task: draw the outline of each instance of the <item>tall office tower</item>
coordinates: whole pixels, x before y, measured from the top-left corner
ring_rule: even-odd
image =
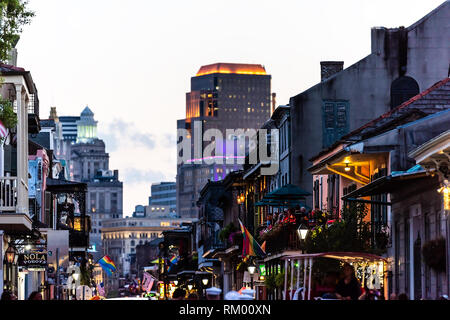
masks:
[[[70,168],[72,180],[77,181],[86,182],[88,186],[88,190],[86,200],[87,213],[91,216],[92,225],[90,237],[91,245],[94,251],[94,258],[101,258],[102,252],[101,228],[104,220],[123,218],[123,184],[119,179],[119,173],[117,169],[113,171],[109,169],[109,155],[105,150],[105,142],[97,137],[97,121],[94,120],[94,113],[86,106],[76,123],[77,127],[77,135],[73,144],[71,144]]]
[[[218,181],[224,178],[229,172],[241,169],[243,165],[238,163],[237,145],[233,137],[226,134],[226,129],[259,129],[270,116],[271,92],[271,77],[262,65],[253,64],[217,63],[209,65],[202,66],[196,75],[191,78],[191,91],[186,94],[186,118],[177,122],[177,129],[186,129],[191,146],[190,158],[177,166],[177,212],[181,217],[194,218],[198,217],[198,209],[196,205],[199,193],[208,180]],[[202,149],[209,143],[205,143],[199,148],[194,148],[194,141],[202,141],[202,136],[209,129],[218,129],[222,134],[222,141],[215,140],[215,147],[214,160],[223,159],[223,164],[208,164],[204,161],[209,159],[204,158]],[[232,148],[236,148],[231,157],[234,163],[226,162],[226,156]],[[183,149],[178,155],[185,152]],[[182,139],[178,138],[180,143]]]
[[[149,197],[149,206],[154,207],[159,207],[163,208],[168,207],[170,213],[176,213],[176,182],[161,182],[159,183],[155,183],[151,185],[151,197]]]

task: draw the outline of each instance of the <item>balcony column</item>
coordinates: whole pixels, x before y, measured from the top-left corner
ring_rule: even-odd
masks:
[[[22,92],[24,87],[20,84],[16,84],[17,115],[18,119],[17,128],[17,190],[17,207],[16,211],[19,213],[24,213],[29,214],[28,209],[28,120],[27,107],[25,101],[25,97]]]

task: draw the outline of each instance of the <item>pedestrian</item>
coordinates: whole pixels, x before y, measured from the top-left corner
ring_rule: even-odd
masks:
[[[186,296],[186,292],[185,290],[181,288],[176,288],[172,295],[172,300],[184,300],[185,296]]]
[[[214,287],[209,287],[211,288],[206,289],[206,299],[209,300],[220,300],[220,297],[222,290],[218,288]]]
[[[199,300],[199,298],[197,294],[195,293],[190,293],[188,296],[187,300]]]
[[[398,300],[409,300],[408,295],[406,293],[402,293],[398,295]]]
[[[9,291],[5,290],[5,292],[4,290],[1,296],[1,299],[0,300],[7,301],[16,300],[14,295]]]
[[[43,300],[42,297],[41,293],[36,291],[33,291],[30,295],[28,299],[29,300]]]
[[[335,293],[338,299],[345,300],[358,300],[362,293],[361,286],[355,275],[355,271],[352,265],[345,263],[343,270],[343,277],[338,283],[336,287],[336,291]]]

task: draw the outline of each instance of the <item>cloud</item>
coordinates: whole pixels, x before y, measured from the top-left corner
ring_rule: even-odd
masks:
[[[121,144],[125,143],[129,146],[133,146],[137,147],[142,146],[150,150],[154,149],[156,145],[157,138],[152,134],[144,132],[140,132],[135,123],[131,122],[124,121],[120,119],[114,119],[112,122],[108,123],[104,130],[102,130],[101,134],[101,138],[105,140],[108,151],[111,152],[117,151],[121,145]]]
[[[124,171],[124,182],[128,184],[133,184],[140,183],[144,182],[149,184],[149,185],[153,182],[157,182],[165,180],[165,173],[164,175],[161,171],[147,170],[142,170],[134,168],[125,168]]]
[[[132,141],[136,144],[140,144],[149,149],[154,149],[155,147],[155,139],[152,135],[143,133],[135,133],[132,137]]]

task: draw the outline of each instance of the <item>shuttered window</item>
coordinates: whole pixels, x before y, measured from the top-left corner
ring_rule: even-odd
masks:
[[[323,147],[326,148],[332,145],[336,141],[348,132],[349,128],[348,118],[349,108],[349,102],[342,100],[324,100],[322,108],[323,124]]]

